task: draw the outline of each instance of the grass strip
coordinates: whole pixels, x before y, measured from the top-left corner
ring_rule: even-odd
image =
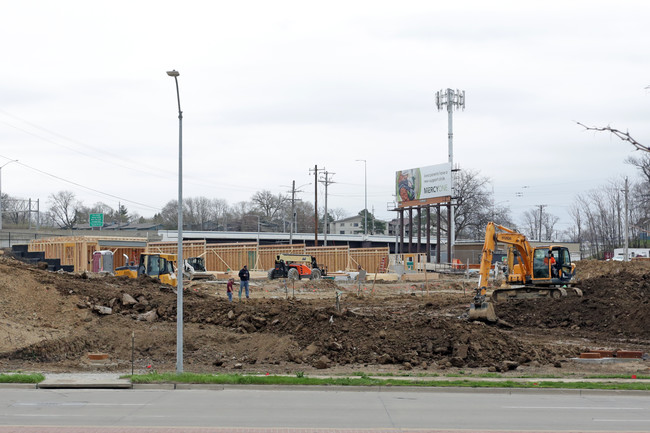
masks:
[[[593,375],[585,376],[585,378],[594,379],[633,379],[631,374],[619,374],[617,375]],[[636,379],[650,379],[650,375],[634,375]]]
[[[650,390],[650,384],[639,382],[622,383],[618,382],[577,382],[533,381],[527,382],[506,380],[500,381],[478,381],[469,379],[455,380],[424,380],[380,379],[367,377],[325,378],[319,378],[284,376],[263,376],[232,374],[208,374],[186,373],[151,373],[144,375],[122,376],[130,379],[135,384],[162,383],[222,384],[228,384],[285,385],[356,386],[400,386],[423,387],[456,387],[479,388],[517,388],[590,389],[621,390]]]
[[[37,373],[29,374],[18,373],[14,374],[0,374],[0,383],[39,383],[45,379],[44,375]]]

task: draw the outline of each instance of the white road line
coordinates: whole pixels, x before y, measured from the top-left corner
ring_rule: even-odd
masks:
[[[650,419],[641,419],[637,420],[625,419],[594,419],[591,421],[598,422],[622,422],[643,423],[650,423]]]
[[[115,406],[119,407],[124,406],[144,406],[148,403],[136,403],[132,404],[118,403],[93,403],[73,402],[65,403],[43,402],[33,402],[31,403],[16,403],[11,406],[14,407],[35,407],[58,406],[78,407],[87,406]]]
[[[647,410],[647,408],[633,407],[571,407],[563,406],[559,407],[541,406],[505,406],[501,408],[510,409],[529,409],[552,410],[614,410]]]
[[[6,414],[2,416],[5,417],[9,418],[14,417],[29,417],[27,418],[36,417],[87,417],[87,415],[79,414],[72,415],[58,414]]]

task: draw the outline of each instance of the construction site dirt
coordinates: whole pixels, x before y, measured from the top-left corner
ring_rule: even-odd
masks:
[[[225,295],[225,282],[191,282],[183,293],[184,371],[209,373],[332,374],[422,373],[428,375],[458,372],[501,372],[505,374],[650,374],[649,361],[585,363],[574,360],[582,353],[593,349],[649,351],[650,345],[650,262],[578,262],[577,280],[585,296],[556,299],[506,301],[496,307],[500,321],[496,326],[468,320],[466,313],[477,282],[464,275],[444,275],[427,283],[337,282],[330,280],[308,281],[252,280],[251,299],[238,300],[237,288],[232,304]],[[76,371],[132,371],[174,371],[176,367],[176,295],[173,289],[148,278],[132,279],[107,275],[54,273],[17,261],[7,255],[0,256],[0,370],[53,372]],[[102,363],[89,359],[98,352],[109,356]]]

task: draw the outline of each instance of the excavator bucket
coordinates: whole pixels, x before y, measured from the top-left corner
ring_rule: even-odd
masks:
[[[469,317],[470,320],[477,320],[485,322],[489,322],[493,323],[498,321],[498,319],[494,307],[493,303],[488,301],[483,302],[478,304],[472,303],[470,304]]]

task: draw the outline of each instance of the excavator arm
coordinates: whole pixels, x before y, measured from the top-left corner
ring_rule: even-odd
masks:
[[[486,228],[485,239],[482,251],[479,274],[479,281],[475,296],[470,307],[470,318],[485,318],[489,321],[497,321],[496,314],[492,305],[486,301],[487,288],[490,270],[492,265],[493,254],[497,244],[501,243],[513,246],[524,259],[522,264],[524,271],[524,279],[529,277],[532,273],[531,265],[532,261],[528,259],[532,254],[532,249],[525,236],[508,228],[489,222]]]
[[[522,257],[529,258],[532,256],[532,249],[525,236],[510,229],[491,222],[487,225],[484,244],[482,251],[477,292],[477,296],[481,296],[484,298],[486,293],[489,274],[491,268],[493,255],[497,244],[501,243],[513,246],[519,253]],[[532,275],[531,260],[525,259],[522,263],[524,271],[524,278],[528,278]]]

